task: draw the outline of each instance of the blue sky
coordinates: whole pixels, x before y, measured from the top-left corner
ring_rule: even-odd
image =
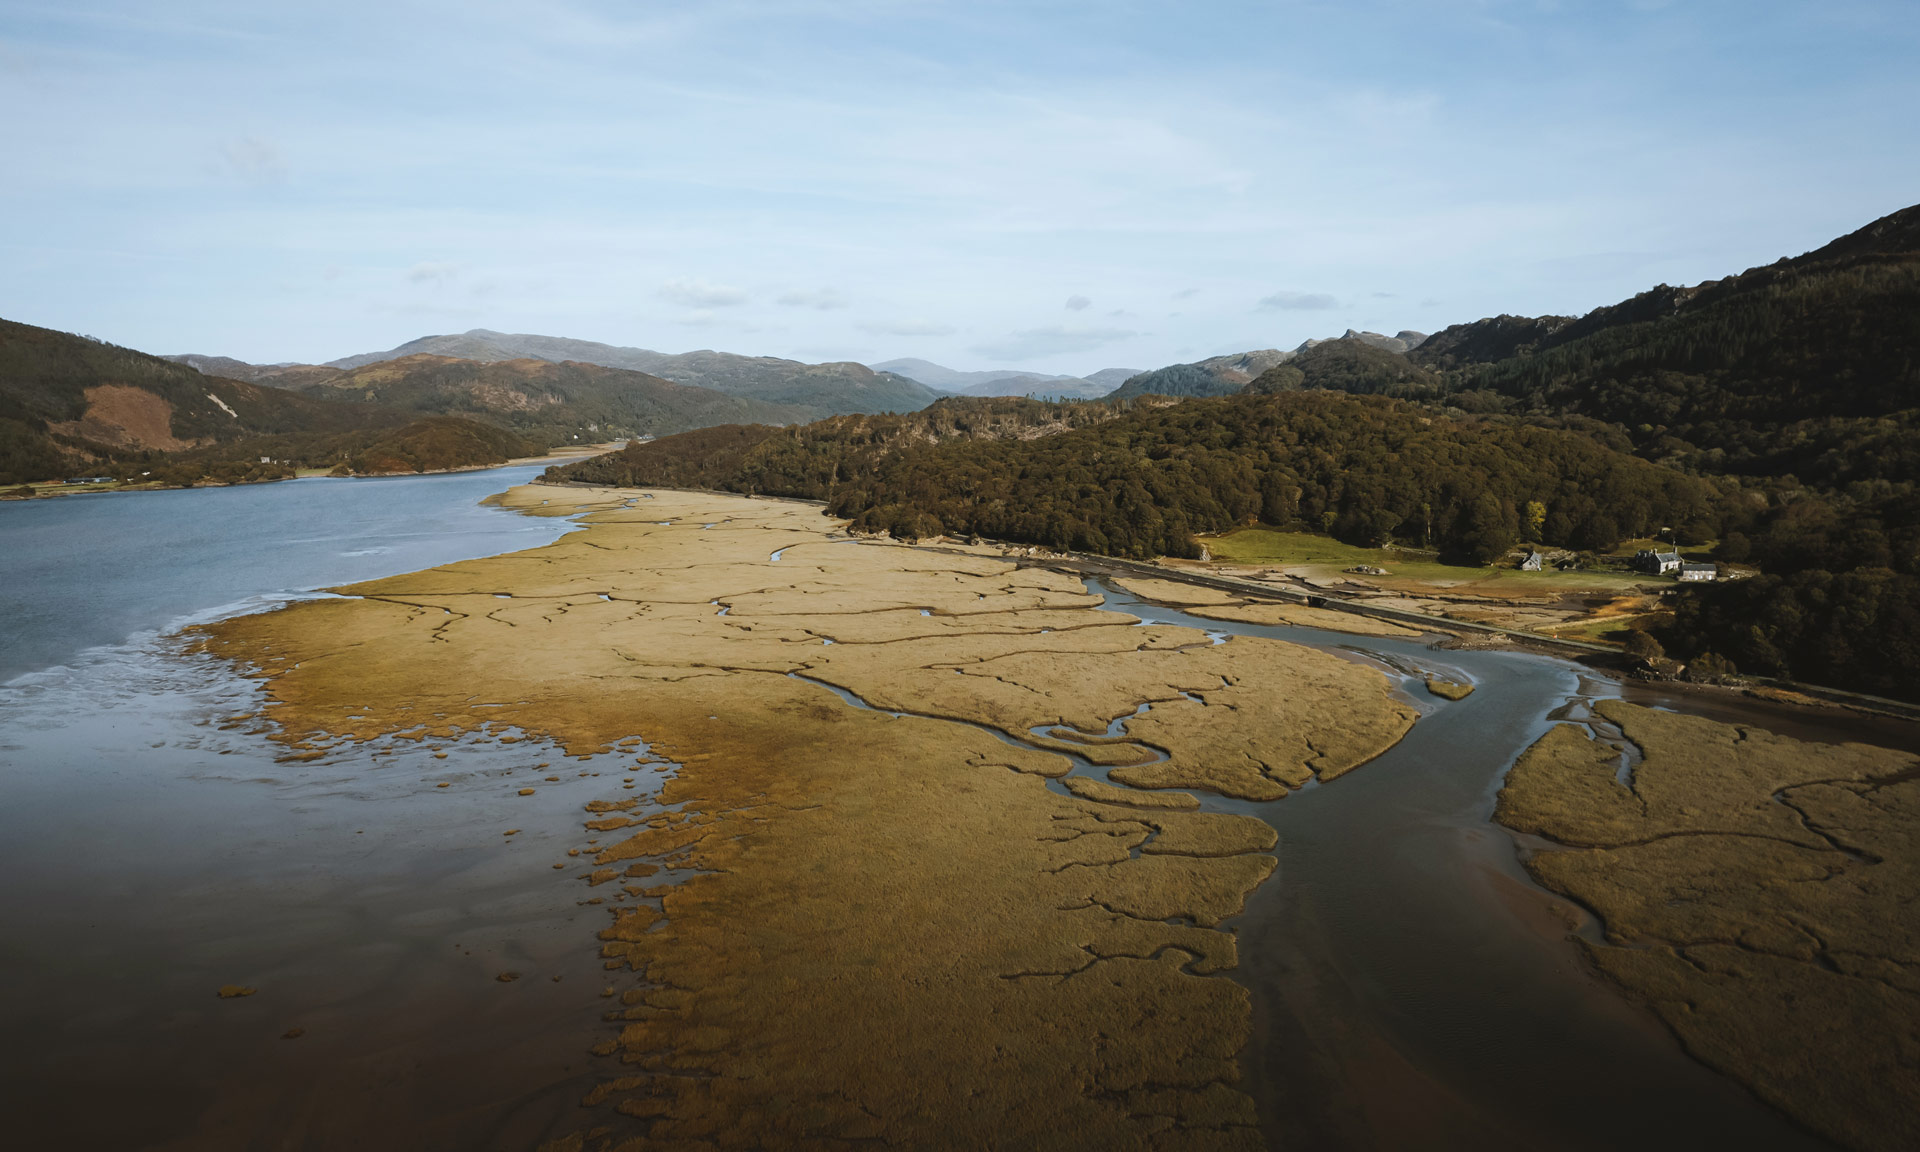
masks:
[[[1911,1],[1351,0],[1335,3],[923,2],[553,2],[0,0],[0,315],[152,350],[315,362],[472,326],[572,336],[675,352],[704,347],[813,360],[920,356],[959,368],[1136,369],[1363,328],[1424,330],[1497,313],[1580,313],[1660,282],[1692,283],[1807,250],[1920,197],[1920,15]]]

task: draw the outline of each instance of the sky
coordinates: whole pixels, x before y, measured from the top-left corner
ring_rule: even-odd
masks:
[[[1134,370],[1360,330],[1429,332],[1492,314],[1579,314],[1661,283],[1695,283],[1803,252],[1920,199],[1920,14],[1911,0],[1352,0],[1250,3],[572,0],[274,0],[0,0],[0,316],[152,351],[313,363],[482,326],[678,352],[704,348],[815,361],[920,357],[959,369]]]

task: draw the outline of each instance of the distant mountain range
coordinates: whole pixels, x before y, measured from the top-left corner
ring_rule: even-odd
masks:
[[[333,376],[292,386],[304,395],[375,404],[426,414],[470,416],[515,431],[541,443],[590,442],[664,434],[724,423],[787,424],[809,420],[810,409],[773,404],[712,389],[675,383],[646,373],[576,361],[554,362],[532,358],[486,361],[428,354],[413,354],[344,370],[332,369]]]
[[[172,483],[276,479],[302,467],[336,467],[359,471],[493,464],[560,444],[658,435],[724,423],[789,424],[815,418],[817,408],[779,404],[671,381],[629,369],[525,358],[488,362],[418,354],[347,369],[322,365],[258,365],[212,356],[159,357],[54,330],[0,321],[0,484],[14,485],[81,474],[140,476]],[[829,372],[827,388],[878,377],[857,365],[858,372]],[[720,356],[721,368],[749,365],[752,358]]]
[[[675,354],[575,339],[474,329],[462,334],[426,336],[383,352],[363,353],[331,361],[325,367],[346,370],[422,354],[487,363],[530,359],[556,363],[573,362],[639,372],[675,383],[691,385],[770,404],[788,406],[807,419],[839,414],[914,411],[942,394],[915,379],[852,362],[809,364],[780,358],[750,356],[706,350]],[[261,367],[271,378],[288,372],[287,365]]]
[[[1101,398],[1141,370],[1116,368],[1104,369],[1084,377],[1047,374],[1021,370],[958,371],[919,358],[902,358],[873,365],[875,371],[885,371],[908,377],[930,387],[954,394],[983,397],[1015,396],[1046,400]]]

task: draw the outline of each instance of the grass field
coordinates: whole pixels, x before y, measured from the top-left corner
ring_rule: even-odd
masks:
[[[1369,549],[1348,545],[1324,536],[1259,528],[1249,528],[1202,540],[1215,561],[1242,565],[1307,569],[1313,577],[1334,577],[1355,566],[1366,565],[1387,569],[1388,577],[1356,577],[1383,589],[1412,592],[1431,590],[1498,597],[1503,596],[1534,598],[1584,592],[1619,593],[1661,581],[1635,573],[1580,571],[1523,572],[1512,568],[1474,567],[1441,563],[1434,556],[1383,549]]]

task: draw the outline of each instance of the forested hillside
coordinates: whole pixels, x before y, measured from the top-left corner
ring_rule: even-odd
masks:
[[[261,384],[204,375],[190,366],[72,334],[0,320],[0,484],[15,485],[83,474],[170,485],[249,482],[285,478],[301,468],[343,468],[349,471],[413,471],[494,464],[541,448],[502,426],[461,417],[421,420],[420,414],[384,405],[309,396]]]
[[[358,405],[332,404],[257,384],[206,376],[187,366],[81,336],[0,320],[0,483],[16,484],[65,476],[77,471],[110,472],[116,464],[152,464],[194,449],[204,456],[259,436],[327,436],[355,430],[399,427],[411,418],[404,413]]]
[[[433,471],[454,468],[498,465],[535,451],[535,446],[512,432],[475,420],[443,416],[425,418],[363,444],[345,445],[344,458],[333,469],[340,474],[367,475]]]
[[[1273,349],[1264,349],[1232,355],[1215,357],[1190,364],[1176,364],[1132,377],[1110,394],[1109,399],[1129,399],[1146,395],[1178,396],[1216,396],[1233,394],[1241,391],[1264,371],[1287,360],[1294,353]]]
[[[1435,395],[1441,382],[1436,375],[1410,361],[1404,354],[1350,337],[1317,342],[1292,356],[1289,360],[1266,370],[1245,389],[1253,393],[1271,393],[1302,389],[1320,389],[1360,394],[1389,395],[1407,397]]]
[[[1741,512],[1726,522],[1721,558],[1758,563],[1764,574],[1757,579],[1679,592],[1676,619],[1662,637],[1676,656],[1725,658],[1742,670],[1920,699],[1920,593],[1915,502],[1920,483],[1920,205],[1883,218],[1812,252],[1694,288],[1661,287],[1577,319],[1500,317],[1442,331],[1409,356],[1443,379],[1436,403],[1555,419],[1625,439],[1639,454],[1701,475],[1738,477],[1745,487]]]
[[[1883,219],[1814,253],[1690,288],[1660,287],[1578,319],[1501,317],[1446,329],[1410,354],[1411,361],[1445,373],[1445,394],[1472,393],[1507,411],[1548,415],[1575,415],[1618,424],[1644,455],[1703,471],[1774,477],[1790,475],[1813,485],[1836,486],[1862,479],[1920,481],[1909,434],[1920,397],[1920,206]]]
[[[1688,658],[1707,651],[1730,660],[1740,672],[1796,678],[1893,697],[1920,699],[1920,507],[1907,495],[1860,499],[1808,495],[1779,505],[1728,537],[1720,552],[1727,559],[1749,561],[1762,568],[1761,576],[1708,588],[1683,590],[1676,600],[1676,619],[1661,635],[1672,652]]]
[[[1594,550],[1673,522],[1718,525],[1721,495],[1712,485],[1622,454],[1579,434],[1496,420],[1437,418],[1398,400],[1309,391],[1148,404],[989,406],[950,399],[915,417],[829,421],[792,429],[713,430],[636,446],[610,457],[551,471],[553,477],[611,483],[676,485],[819,498],[858,527],[913,538],[948,531],[1126,556],[1199,555],[1194,535],[1256,522],[1327,532],[1350,542],[1377,544],[1394,537],[1483,563],[1524,539]]]

